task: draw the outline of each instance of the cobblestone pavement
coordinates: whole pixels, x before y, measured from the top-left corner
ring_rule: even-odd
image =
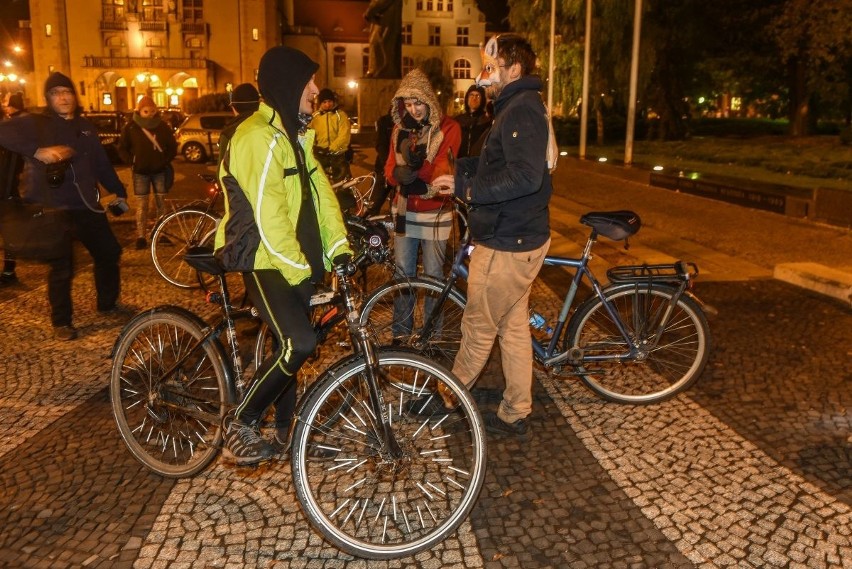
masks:
[[[387,562],[365,561],[343,555],[312,532],[295,499],[288,463],[273,463],[254,469],[233,469],[220,461],[191,480],[170,481],[147,472],[127,453],[113,424],[107,392],[111,348],[123,321],[95,315],[91,271],[83,266],[75,280],[75,320],[82,338],[65,344],[51,339],[42,266],[20,264],[21,285],[0,290],[0,370],[0,566],[61,568],[298,567],[454,567],[465,568],[602,567],[647,568],[727,567],[852,568],[852,313],[845,305],[771,279],[771,265],[801,253],[818,262],[837,265],[852,258],[848,233],[627,183],[572,169],[569,162],[559,174],[571,190],[554,198],[554,254],[571,254],[586,235],[576,216],[589,209],[633,208],[641,212],[646,225],[627,250],[601,241],[595,271],[615,263],[684,257],[696,261],[703,270],[696,293],[719,312],[710,321],[714,345],[706,372],[688,393],[658,405],[636,407],[601,402],[574,377],[551,377],[536,371],[533,437],[526,443],[489,436],[489,459],[485,485],[470,518],[444,543],[413,558]],[[156,277],[147,252],[126,247],[123,259],[123,302],[140,309],[168,302],[210,314],[199,293],[176,289]],[[546,314],[567,281],[558,269],[546,269],[534,288],[533,305]],[[473,392],[483,411],[495,408],[500,398],[499,374],[488,374]],[[123,219],[114,225],[124,244],[133,244],[132,222]],[[774,248],[749,232],[785,236]]]

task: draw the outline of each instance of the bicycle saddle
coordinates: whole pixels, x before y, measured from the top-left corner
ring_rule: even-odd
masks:
[[[580,217],[581,223],[590,227],[599,234],[614,240],[623,240],[637,233],[641,226],[641,221],[639,217],[635,212],[627,210],[618,210],[620,211],[602,212],[590,212]]]
[[[216,276],[224,274],[225,272],[214,255],[213,249],[209,247],[198,246],[190,248],[184,256],[184,261],[193,268],[199,271],[207,273]]]

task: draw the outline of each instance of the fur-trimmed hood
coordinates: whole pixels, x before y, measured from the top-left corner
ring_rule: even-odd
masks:
[[[427,105],[429,109],[428,124],[428,132],[420,132],[420,141],[425,139],[427,146],[426,159],[433,163],[444,138],[440,128],[443,115],[440,104],[427,76],[420,69],[414,69],[401,80],[400,85],[392,101],[391,113],[394,123],[401,129],[410,130],[403,122],[403,118],[406,114],[404,100],[414,98],[419,100]]]

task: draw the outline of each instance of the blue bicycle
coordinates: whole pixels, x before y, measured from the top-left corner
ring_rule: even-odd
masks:
[[[694,263],[617,266],[607,272],[609,283],[603,286],[589,266],[592,248],[600,235],[616,240],[625,240],[639,230],[638,215],[628,211],[586,213],[579,220],[592,229],[580,258],[547,256],[544,263],[574,271],[552,330],[537,330],[531,335],[535,360],[549,372],[577,376],[597,395],[608,401],[629,404],[649,404],[667,399],[685,390],[697,380],[706,365],[710,346],[710,333],[702,302],[690,291],[699,271]],[[470,241],[458,251],[448,276],[443,280],[428,277],[395,279],[376,289],[364,300],[360,322],[369,329],[378,345],[407,345],[450,367],[460,346],[462,316],[466,302],[465,294],[457,285],[459,279],[467,279],[465,260],[474,246]],[[585,278],[593,293],[572,311],[580,285]],[[530,323],[534,328],[541,324],[536,313]]]

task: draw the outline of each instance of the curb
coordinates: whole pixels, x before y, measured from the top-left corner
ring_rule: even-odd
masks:
[[[776,265],[773,274],[774,278],[839,300],[852,308],[852,274],[815,263],[803,262],[801,263],[787,263]]]

